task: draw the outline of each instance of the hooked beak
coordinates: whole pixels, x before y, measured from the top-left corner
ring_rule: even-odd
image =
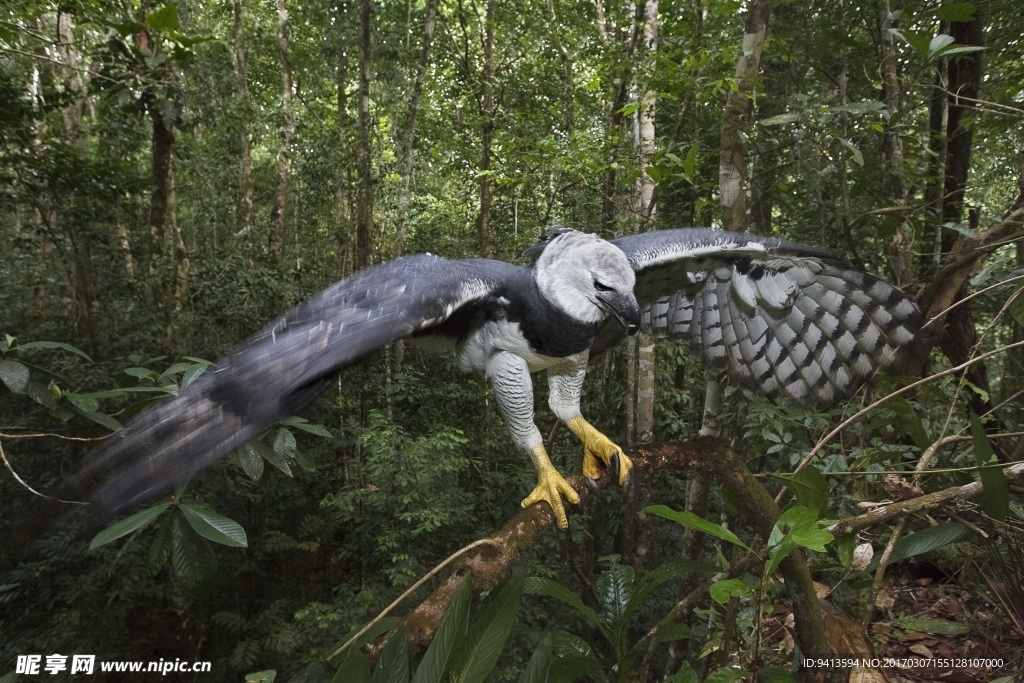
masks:
[[[639,331],[640,317],[640,311],[637,301],[631,292],[625,295],[612,292],[608,292],[596,297],[601,306],[614,317],[628,335],[634,335]]]

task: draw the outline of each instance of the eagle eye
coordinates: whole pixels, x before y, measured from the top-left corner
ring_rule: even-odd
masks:
[[[604,292],[608,292],[613,291],[614,288],[603,283],[595,279],[594,282],[594,286],[597,291]]]

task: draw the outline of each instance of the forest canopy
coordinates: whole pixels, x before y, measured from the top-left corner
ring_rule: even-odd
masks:
[[[967,658],[961,664],[903,671],[923,681],[950,670],[974,680],[998,680],[1024,670],[1024,510],[1020,496],[1024,437],[1024,16],[1014,0],[733,1],[265,0],[7,1],[0,8],[0,452],[5,468],[0,481],[0,682],[37,655],[95,653],[97,660],[210,662],[210,670],[180,680],[305,679],[388,680],[655,680],[824,680],[801,656]],[[528,459],[512,447],[484,380],[458,372],[451,358],[397,343],[341,375],[316,402],[176,490],[119,520],[97,520],[60,495],[68,476],[133,415],[177,392],[274,316],[361,268],[416,252],[528,262],[521,254],[553,223],[608,237],[697,225],[810,243],[901,288],[925,314],[921,358],[829,411],[772,402],[728,381],[721,385],[683,348],[640,338],[590,363],[583,412],[638,463],[631,487],[586,491],[562,534],[541,506],[518,507],[534,483]],[[545,411],[544,382],[537,382],[538,421],[559,470],[579,472],[580,444]],[[355,641],[352,636],[447,558],[452,560]]]

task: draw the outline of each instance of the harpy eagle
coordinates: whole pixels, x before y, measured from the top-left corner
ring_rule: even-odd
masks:
[[[527,253],[540,255],[533,265],[521,266],[488,259],[450,260],[427,254],[412,255],[364,269],[326,289],[274,320],[169,400],[141,414],[89,460],[79,480],[114,471],[93,493],[90,500],[106,513],[122,510],[166,490],[232,451],[313,399],[340,371],[395,340],[410,338],[454,350],[461,369],[483,371],[491,381],[500,413],[516,446],[527,453],[537,469],[538,485],[521,503],[548,502],[560,527],[568,527],[562,497],[575,505],[580,498],[551,463],[534,420],[532,373],[547,369],[550,409],[583,442],[583,473],[594,479],[608,466],[625,484],[632,464],[619,447],[581,416],[580,393],[589,358],[639,330],[693,346],[713,370],[730,373],[772,397],[787,397],[808,405],[825,406],[851,394],[879,371],[894,368],[908,353],[922,324],[921,312],[901,291],[869,274],[847,268],[833,256],[810,247],[769,237],[694,228],[646,232],[609,240],[556,225]]]

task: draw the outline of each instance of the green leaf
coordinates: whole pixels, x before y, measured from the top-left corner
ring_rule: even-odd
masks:
[[[1009,509],[1009,487],[1003,471],[1000,467],[986,467],[986,465],[998,465],[999,461],[995,454],[988,437],[980,420],[975,414],[971,413],[970,420],[970,427],[976,460],[979,466],[979,474],[983,489],[983,493],[979,498],[979,503],[986,514],[999,521],[1004,521]]]
[[[745,677],[749,676],[749,672],[737,667],[728,666],[716,670],[711,673],[704,679],[704,683],[732,683]]]
[[[784,474],[778,473],[771,475],[786,484],[794,493],[800,505],[816,511],[820,514],[828,510],[830,505],[829,486],[826,480],[818,468],[813,465],[807,465],[802,469],[791,474]]]
[[[972,538],[975,534],[971,529],[957,522],[951,522],[932,526],[908,535],[900,539],[895,545],[889,560],[892,563],[932,551]],[[876,567],[880,558],[877,554],[868,569],[869,571]]]
[[[216,560],[210,545],[199,541],[195,535],[188,530],[183,515],[172,515],[173,522],[171,531],[172,547],[170,562],[172,572],[184,592],[194,599],[200,599],[205,596],[212,585],[212,580],[216,571]]]
[[[35,341],[17,345],[18,350],[25,350],[38,349],[51,350],[55,349],[67,351],[75,354],[92,363],[92,359],[85,353],[72,345],[60,342],[46,341]]]
[[[700,679],[697,673],[689,662],[683,662],[679,669],[665,680],[665,683],[699,683]]]
[[[247,547],[247,537],[243,527],[233,520],[194,503],[184,502],[178,505],[185,518],[196,533],[208,540],[231,547]]]
[[[431,642],[412,679],[412,683],[434,683],[441,680],[441,677],[449,665],[454,646],[464,638],[468,630],[469,612],[472,595],[472,586],[471,575],[467,574],[463,579]]]
[[[8,388],[12,393],[19,394],[23,392],[28,385],[30,373],[29,368],[22,363],[14,360],[6,359],[0,361],[0,379]]]
[[[720,604],[726,604],[732,597],[739,597],[753,593],[753,589],[739,578],[734,579],[725,579],[714,582],[710,587],[709,591],[712,598]]]
[[[112,524],[101,531],[93,538],[89,546],[89,550],[93,550],[144,527],[150,523],[171,505],[166,502],[142,510],[130,516]]]
[[[310,423],[303,418],[295,416],[291,416],[280,420],[277,423],[287,426],[319,436],[327,438],[332,438],[332,434],[322,425]]]
[[[895,622],[898,627],[907,631],[931,633],[948,636],[963,635],[971,632],[973,627],[969,624],[938,618],[925,618],[910,616],[905,616],[900,618]]]
[[[351,647],[346,654],[346,656],[337,670],[333,678],[331,679],[332,683],[370,683],[371,679],[370,666],[366,656],[356,647]]]
[[[784,113],[759,120],[757,123],[762,126],[772,126],[783,125],[796,122],[800,120],[800,115],[796,113]]]
[[[595,585],[598,600],[601,607],[601,617],[605,623],[616,636],[615,645],[619,646],[621,642],[621,636],[628,622],[627,607],[631,599],[635,576],[635,572],[632,567],[619,563],[619,555],[601,558],[609,567],[599,575]]]
[[[552,639],[549,634],[541,642],[534,651],[529,661],[518,679],[518,683],[547,683],[551,666],[554,660],[552,643]]]
[[[700,531],[729,542],[746,550],[751,550],[734,533],[722,526],[705,520],[694,514],[687,511],[676,511],[664,505],[654,505],[645,508],[645,512],[676,522],[684,526]]]
[[[180,29],[180,25],[178,7],[176,3],[172,3],[148,14],[145,19],[146,24],[152,28],[162,32],[175,32]]]
[[[372,676],[372,683],[409,683],[408,635],[404,626],[398,628],[389,639],[382,652]]]
[[[928,48],[928,56],[933,57],[944,48],[952,44],[956,41],[952,36],[945,34],[938,34],[931,39]]]
[[[246,674],[245,679],[244,678],[245,683],[274,683],[277,674],[276,670],[266,670],[262,671]]]
[[[245,473],[253,480],[259,480],[263,473],[264,469],[264,457],[259,448],[262,442],[256,441],[252,441],[244,444],[235,450],[238,461]]]
[[[168,515],[163,518],[157,527],[147,554],[147,564],[149,569],[152,574],[157,574],[166,564],[170,556],[172,549],[172,540],[171,535],[173,515]]]
[[[525,580],[520,576],[513,576],[492,594],[488,604],[472,624],[466,638],[456,653],[452,673],[452,683],[483,683],[494,667],[509,636],[518,612]]]
[[[524,589],[526,593],[546,596],[556,599],[573,608],[593,626],[602,630],[606,637],[610,636],[603,622],[594,611],[588,606],[574,593],[553,580],[541,577],[532,577],[526,580]]]

